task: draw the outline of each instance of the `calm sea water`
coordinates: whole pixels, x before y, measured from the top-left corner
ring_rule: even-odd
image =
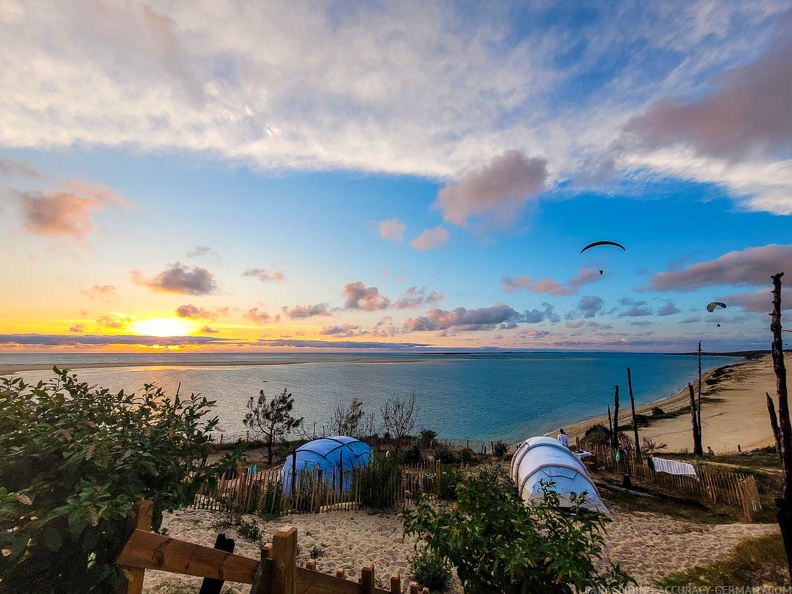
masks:
[[[244,433],[243,419],[247,399],[263,388],[270,395],[286,388],[294,394],[296,414],[305,418],[305,427],[311,432],[316,423],[317,433],[328,422],[337,403],[359,398],[368,410],[377,412],[386,399],[415,392],[418,405],[417,428],[432,428],[443,438],[516,441],[552,430],[569,423],[604,414],[613,397],[614,385],[619,384],[622,401],[628,403],[626,368],[631,367],[636,403],[652,402],[676,393],[697,375],[697,362],[694,356],[612,353],[491,353],[485,354],[387,354],[321,355],[309,354],[249,355],[230,354],[104,355],[0,355],[0,363],[57,363],[63,365],[91,362],[150,364],[145,366],[78,370],[78,379],[112,389],[135,390],[152,381],[172,394],[180,382],[182,393],[198,392],[217,402],[214,412],[220,419],[219,429],[230,434]],[[707,370],[739,360],[726,357],[704,357],[702,366]],[[48,372],[32,371],[20,373],[26,379],[33,382],[50,376]],[[156,366],[163,361],[193,363],[175,367]],[[239,365],[243,362],[267,362],[261,366]],[[203,362],[224,363],[220,366],[200,366]]]

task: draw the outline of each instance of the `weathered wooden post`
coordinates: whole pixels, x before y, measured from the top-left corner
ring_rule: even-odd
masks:
[[[364,594],[374,594],[375,590],[374,571],[373,564],[368,564],[363,567],[361,574],[361,586],[362,584],[361,593]]]
[[[619,388],[617,384],[614,389],[614,415],[613,422],[612,445],[613,449],[617,449],[619,446],[619,440],[618,436],[619,432]]]
[[[698,391],[697,414],[697,419],[699,430],[699,434],[701,435],[702,424],[701,417],[701,409],[702,387],[702,353],[701,340],[698,343]]]
[[[701,429],[699,425],[699,416],[697,409],[694,389],[692,383],[688,383],[689,394],[690,398],[690,407],[694,446],[694,456],[703,456],[703,452],[701,436]]]
[[[392,574],[390,581],[390,594],[401,594],[401,580],[399,574]]]
[[[272,559],[272,578],[270,594],[296,594],[295,581],[297,554],[297,529],[292,527],[287,530],[278,532],[273,536]]]
[[[224,579],[204,578],[199,594],[220,594],[224,583]],[[220,550],[231,553],[233,553],[235,546],[234,539],[226,538],[225,534],[222,533],[217,536],[214,548]]]
[[[637,417],[636,419],[635,405],[631,377],[631,369],[627,367],[628,387],[631,405],[634,434],[635,444],[635,453],[637,462],[640,464],[642,460],[641,455],[639,438]]]
[[[152,522],[154,510],[153,501],[146,500],[135,503],[129,516],[127,524],[127,541],[135,530],[141,530],[150,531],[152,527]],[[132,567],[123,567],[123,573],[126,578],[119,586],[117,590],[118,594],[142,594],[145,569]]]
[[[778,423],[773,401],[769,393],[766,391],[766,399],[770,420],[772,430],[774,438],[776,451],[779,462],[783,465],[782,443],[781,432]]]

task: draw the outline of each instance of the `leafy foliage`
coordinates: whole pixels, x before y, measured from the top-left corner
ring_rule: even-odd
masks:
[[[434,454],[435,459],[443,463],[450,464],[459,463],[460,459],[459,455],[449,446],[445,444],[439,443],[435,445]]]
[[[465,473],[461,468],[453,466],[445,466],[441,472],[440,481],[440,487],[439,498],[447,500],[456,500],[456,492],[457,486],[463,483],[465,478]]]
[[[437,432],[431,429],[422,429],[419,434],[419,438],[424,449],[431,449],[437,436]]]
[[[432,591],[445,591],[449,585],[451,580],[451,571],[452,567],[451,562],[426,545],[420,543],[416,543],[415,552],[409,561],[412,578],[421,586],[427,587]]]
[[[203,420],[213,402],[196,395],[171,398],[153,385],[145,385],[141,394],[109,391],[78,382],[76,375],[54,368],[55,378],[32,386],[17,378],[0,378],[0,550],[0,592],[111,592],[120,577],[114,563],[126,537],[127,516],[136,500],[153,499],[155,508],[154,527],[159,528],[163,510],[170,510],[192,501],[201,481],[213,478],[221,464],[229,464],[229,459],[201,468],[216,419]]]
[[[292,414],[295,399],[285,388],[280,395],[274,397],[268,401],[264,391],[260,390],[258,398],[250,397],[247,406],[247,412],[243,420],[244,425],[253,432],[257,438],[262,438],[267,448],[267,463],[271,465],[273,454],[273,444],[284,440],[286,436],[303,424],[303,418],[296,419]]]
[[[507,454],[508,450],[508,445],[504,442],[499,440],[493,444],[493,452],[496,457],[503,458]]]
[[[484,467],[456,488],[457,502],[452,506],[435,506],[426,498],[417,499],[415,510],[405,509],[402,513],[406,534],[422,535],[431,550],[455,564],[466,593],[477,594],[496,592],[507,594],[542,593],[570,594],[574,591],[612,591],[633,582],[617,565],[602,573],[594,564],[603,554],[604,540],[600,533],[606,519],[603,515],[590,512],[580,507],[583,497],[574,496],[570,510],[562,509],[557,494],[545,484],[543,501],[528,507],[518,496],[505,470],[499,466]]]
[[[396,489],[400,481],[400,461],[397,456],[387,456],[376,453],[368,465],[357,469],[354,475],[354,480],[359,481],[359,490],[361,502],[365,506],[377,509],[386,509],[391,508],[395,505]]]

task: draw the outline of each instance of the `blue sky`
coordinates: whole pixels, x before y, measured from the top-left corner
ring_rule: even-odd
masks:
[[[115,2],[110,0],[10,2],[0,8],[0,85],[0,225],[4,282],[0,350],[143,350],[155,348],[225,350],[396,348],[692,350],[700,338],[709,351],[768,347],[769,273],[792,269],[792,115],[792,44],[789,3],[780,2],[549,2],[501,3]],[[604,247],[579,254],[584,244],[601,239],[617,240],[628,250]],[[710,315],[703,307],[715,298],[728,306]]]

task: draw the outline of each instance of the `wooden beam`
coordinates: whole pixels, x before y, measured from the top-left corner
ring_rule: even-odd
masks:
[[[362,587],[361,590],[361,594],[374,594],[374,568],[372,564],[369,564],[363,567],[361,574],[362,581],[361,582]]]
[[[296,594],[295,583],[297,548],[297,529],[292,527],[287,530],[283,530],[276,533],[273,538],[272,557],[272,574],[270,594]]]
[[[392,574],[390,582],[390,594],[401,594],[401,580],[399,574]]]
[[[154,508],[153,501],[149,500],[143,500],[134,504],[129,516],[127,526],[127,538],[137,531],[151,531]],[[118,589],[118,594],[142,594],[143,584],[145,576],[145,568],[130,566],[119,561],[117,562],[121,567],[122,573],[126,579],[120,585]]]

